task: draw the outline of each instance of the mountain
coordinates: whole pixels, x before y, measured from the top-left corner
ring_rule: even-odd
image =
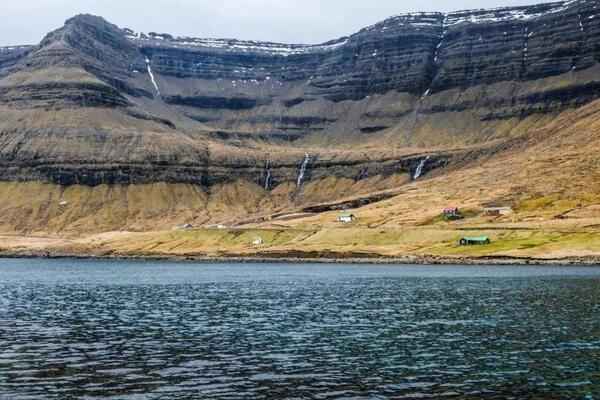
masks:
[[[517,191],[506,180],[503,193],[489,197],[494,177],[509,176],[513,168],[529,169],[531,159],[554,147],[556,157],[563,151],[559,141],[581,140],[571,159],[584,160],[597,143],[593,124],[600,95],[600,2],[593,0],[574,0],[529,6],[444,13],[420,13],[395,16],[346,37],[316,45],[288,44],[243,40],[176,37],[166,33],[137,33],[91,15],[78,15],[41,40],[40,45],[0,48],[0,211],[4,217],[0,225],[4,231],[71,234],[123,230],[151,230],[186,223],[196,225],[258,223],[292,212],[310,213],[398,201],[403,190],[440,185],[423,193],[424,205],[460,175],[483,169],[493,177],[472,179],[476,184],[460,181],[469,192],[445,196],[477,205],[508,203],[516,206],[523,200],[557,194],[559,183],[538,187],[536,182],[523,183]],[[376,223],[422,223],[419,218],[405,218],[395,214]],[[564,174],[550,160],[547,169],[556,176]],[[573,169],[568,182],[584,182]],[[566,129],[578,125],[584,133]]]

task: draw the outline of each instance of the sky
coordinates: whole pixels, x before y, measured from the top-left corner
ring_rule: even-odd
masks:
[[[426,11],[448,11],[477,8],[524,5],[545,2],[537,0],[233,0],[16,0],[0,0],[4,4],[0,5],[0,46],[38,43],[46,33],[62,26],[65,20],[77,14],[88,13],[102,16],[119,27],[128,27],[136,31],[168,33],[178,36],[186,36],[259,40],[289,43],[320,43],[353,33],[366,26],[373,24],[390,16],[407,12]]]

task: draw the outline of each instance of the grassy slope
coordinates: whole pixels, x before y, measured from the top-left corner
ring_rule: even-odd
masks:
[[[549,124],[529,134],[527,144],[487,158],[480,159],[462,168],[400,187],[397,197],[353,210],[359,218],[355,224],[342,227],[335,221],[336,211],[248,225],[238,229],[203,229],[188,231],[151,232],[114,237],[106,236],[92,245],[88,238],[68,246],[103,253],[158,255],[243,255],[296,254],[300,251],[315,254],[353,255],[367,253],[389,256],[428,255],[455,257],[511,256],[518,257],[554,258],[588,256],[600,256],[600,171],[597,159],[600,143],[595,139],[600,132],[600,102],[579,109],[565,112]],[[455,205],[468,210],[468,218],[462,221],[446,222],[437,217],[441,209],[449,205]],[[456,241],[464,235],[489,235],[494,242],[489,246],[473,247],[458,247]],[[494,218],[483,216],[481,210],[488,205],[505,205],[513,207],[515,212],[509,216]],[[260,236],[265,244],[256,247],[252,242]]]
[[[348,179],[330,178],[307,183],[299,193],[294,184],[285,183],[268,192],[255,183],[243,181],[213,186],[209,191],[196,185],[159,183],[142,185],[103,185],[92,187],[77,185],[67,187],[39,182],[0,182],[0,230],[10,234],[48,235],[70,237],[112,231],[146,231],[160,229],[168,230],[178,225],[190,223],[196,226],[221,223],[229,225],[252,216],[267,215],[287,209],[292,210],[309,203],[318,203],[334,199],[344,193],[365,193],[406,182],[407,176],[393,176],[388,178],[376,177],[357,182]]]

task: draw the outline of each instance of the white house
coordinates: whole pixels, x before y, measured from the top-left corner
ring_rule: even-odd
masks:
[[[355,215],[351,213],[340,213],[337,218],[338,222],[346,224],[351,223],[356,219]]]

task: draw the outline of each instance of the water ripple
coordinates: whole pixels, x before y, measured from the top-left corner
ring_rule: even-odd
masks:
[[[245,266],[233,276],[225,270],[173,264],[157,271],[151,264],[121,263],[119,272],[104,265],[42,266],[32,265],[0,275],[0,399],[50,398],[115,399],[176,399],[199,398],[222,399],[388,399],[451,398],[482,399],[592,399],[600,390],[600,319],[597,313],[600,303],[600,276],[520,276],[468,278],[408,276],[378,267],[320,267],[318,280],[311,266]],[[276,276],[278,270],[292,270],[291,275]],[[77,281],[68,281],[75,273]]]

